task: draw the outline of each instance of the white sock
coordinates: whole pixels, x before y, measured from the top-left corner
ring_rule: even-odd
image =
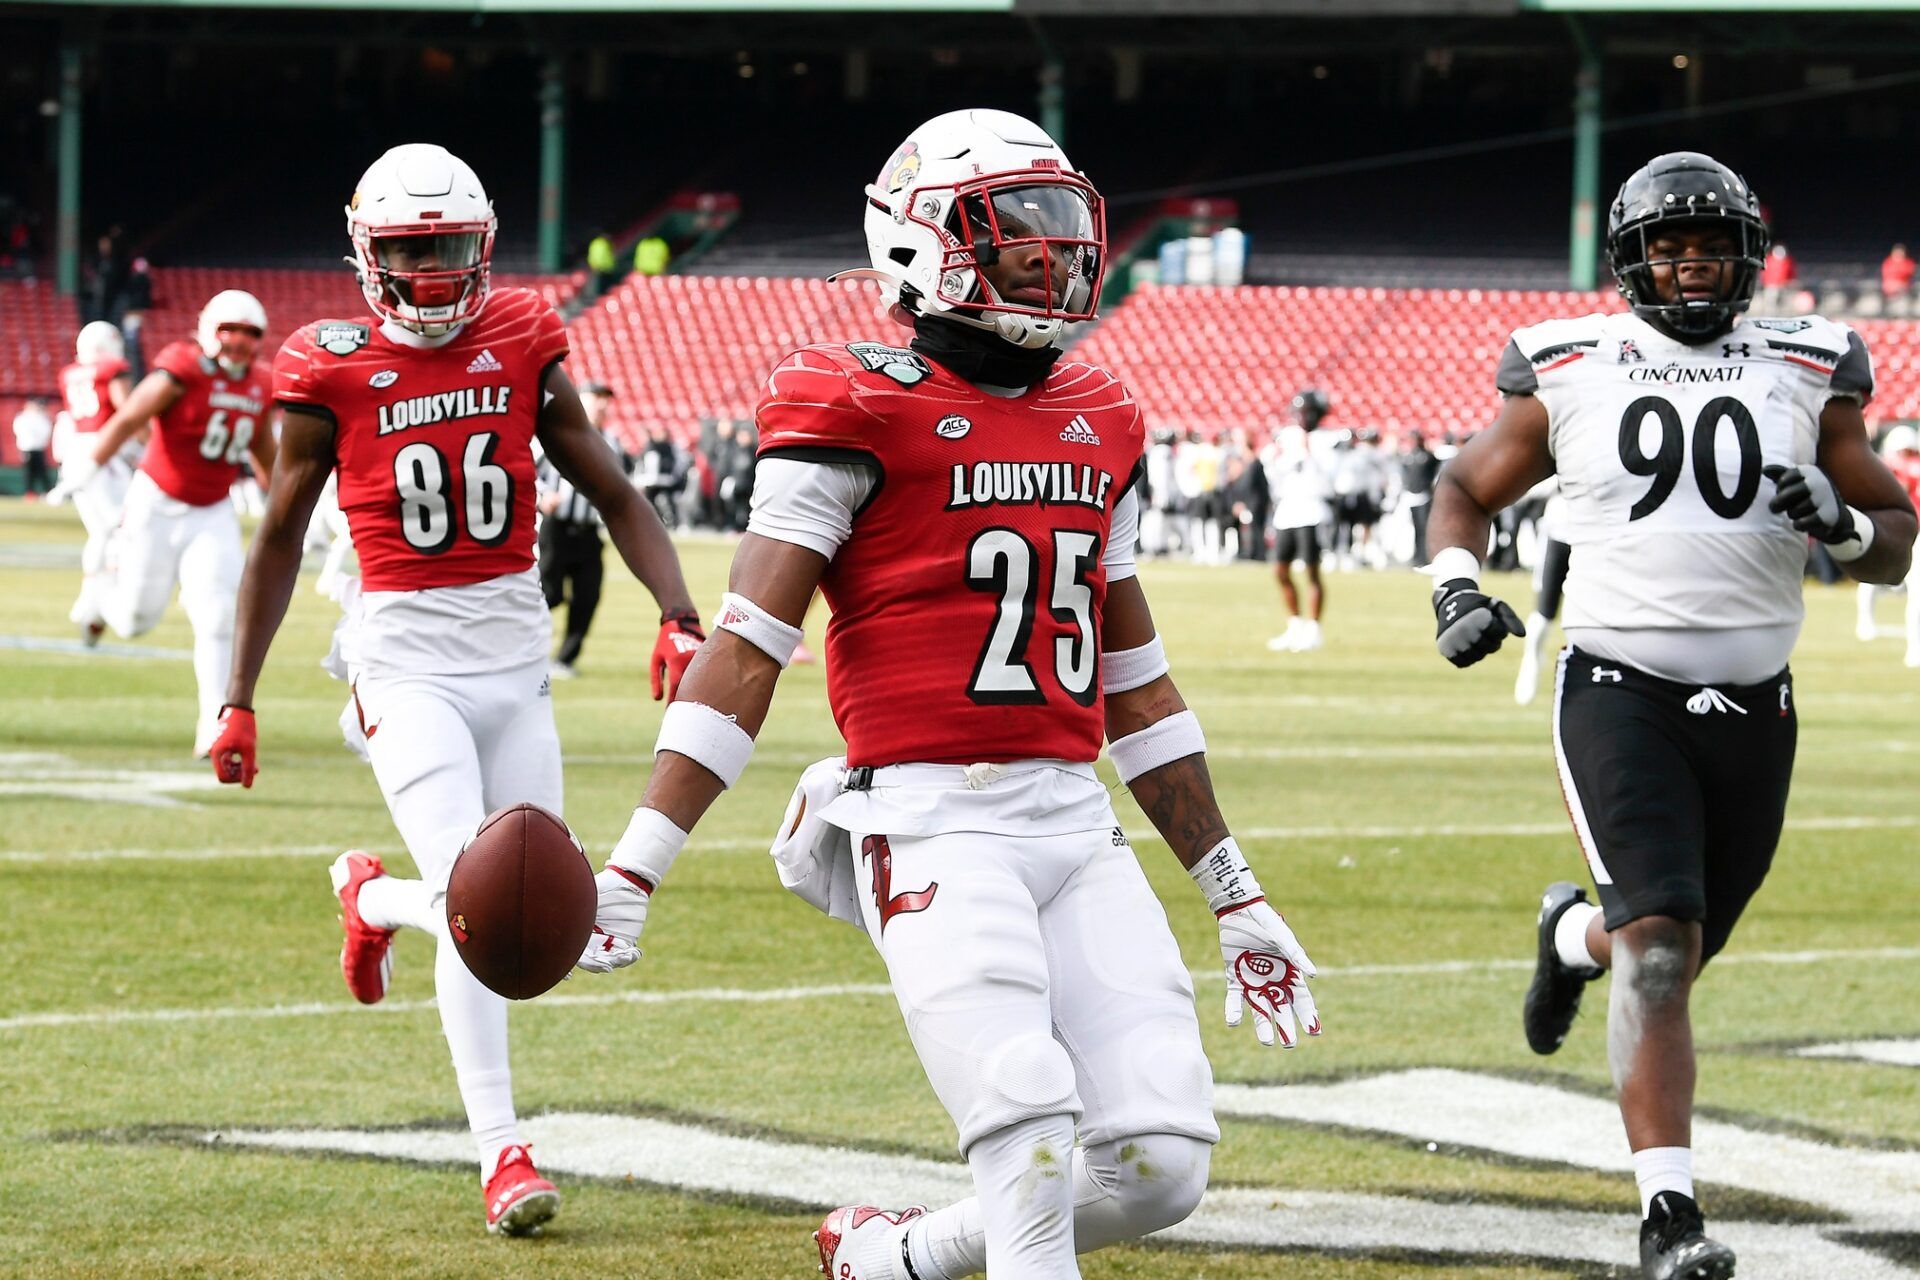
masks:
[[[1632,1152],[1632,1157],[1641,1199],[1643,1218],[1647,1216],[1654,1196],[1666,1190],[1694,1198],[1691,1151],[1685,1147],[1657,1147]]]
[[[358,900],[358,909],[363,920],[373,928],[390,929],[409,927],[437,933],[436,918],[431,897],[424,881],[385,876],[366,881],[361,887]]]
[[[1156,1231],[1183,1218],[1206,1184],[1212,1145],[1183,1135],[1156,1134],[1110,1141],[1072,1152],[1073,1249],[1083,1254]],[[987,1261],[986,1233],[977,1196],[936,1211],[887,1233],[884,1251],[876,1251],[874,1260],[894,1269],[888,1270],[869,1262],[876,1275],[897,1280],[957,1280],[983,1272]],[[904,1239],[911,1261],[912,1273],[898,1266]]]
[[[1562,963],[1572,968],[1594,970],[1602,967],[1592,955],[1587,944],[1587,932],[1590,922],[1602,912],[1596,904],[1577,902],[1567,908],[1556,923],[1553,940],[1556,951]]]
[[[438,943],[435,967],[436,998],[460,1093],[478,1149],[483,1180],[492,1174],[500,1152],[519,1141],[512,1097],[508,1041],[506,1000],[483,986],[467,968],[442,926],[436,933]]]

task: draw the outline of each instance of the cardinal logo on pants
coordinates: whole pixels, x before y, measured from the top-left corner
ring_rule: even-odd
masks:
[[[873,860],[873,890],[882,933],[893,916],[924,911],[929,907],[938,888],[938,882],[933,882],[923,890],[891,895],[892,853],[886,837],[872,834],[862,841],[862,856]]]

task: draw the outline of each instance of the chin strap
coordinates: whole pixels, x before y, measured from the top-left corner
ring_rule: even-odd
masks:
[[[1063,353],[1057,346],[1029,349],[1017,347],[995,334],[948,317],[922,314],[914,317],[915,336],[910,344],[913,350],[936,361],[968,381],[1000,387],[1030,387],[1044,380]]]

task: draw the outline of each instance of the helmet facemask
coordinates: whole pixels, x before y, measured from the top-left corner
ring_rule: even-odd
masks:
[[[1085,179],[1052,167],[988,175],[950,188],[915,188],[904,202],[907,219],[931,229],[941,247],[934,275],[937,296],[909,308],[933,311],[993,332],[1016,347],[1039,348],[1058,343],[1068,324],[1094,319],[1105,265],[1106,245],[1103,201]],[[918,290],[905,285],[902,298],[921,299]]]
[[[441,337],[477,313],[490,288],[490,259],[494,230],[491,220],[484,223],[441,223],[375,228],[356,223],[353,235],[363,292],[374,311],[407,329],[427,337]]]
[[[1610,265],[1635,314],[1685,341],[1707,341],[1730,329],[1736,317],[1752,304],[1769,239],[1766,227],[1757,220],[1736,215],[1710,217],[1669,216],[1649,218],[1622,230],[1609,245]],[[1653,242],[1666,232],[1681,230],[1722,232],[1734,245],[1729,253],[1698,256],[1654,257]],[[1680,273],[1685,265],[1716,264],[1721,282],[1716,298],[1688,300],[1680,295]],[[1676,295],[1670,300],[1661,294],[1656,276],[1664,270],[1672,272]]]

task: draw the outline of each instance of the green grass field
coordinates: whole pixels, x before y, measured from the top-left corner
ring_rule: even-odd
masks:
[[[380,1130],[396,1141],[462,1124],[432,997],[430,942],[403,935],[386,1006],[353,1007],[337,975],[338,928],[324,868],[340,848],[366,846],[405,866],[370,771],[341,747],[335,723],[345,692],[318,668],[335,612],[304,578],[258,697],[263,772],[252,791],[196,789],[189,662],[30,649],[19,638],[67,641],[80,538],[73,514],[6,503],[1,512],[1,812],[0,1147],[9,1229],[0,1233],[0,1276],[440,1276],[805,1277],[815,1266],[808,1235],[834,1197],[783,1191],[737,1154],[708,1186],[672,1168],[569,1174],[563,1141],[533,1133],[567,1200],[548,1235],[513,1243],[485,1236],[471,1162],[371,1157],[247,1144],[269,1130]],[[1546,698],[1523,710],[1511,702],[1512,652],[1461,674],[1435,656],[1424,580],[1405,573],[1332,576],[1325,652],[1268,655],[1278,604],[1260,569],[1151,564],[1142,573],[1183,689],[1206,725],[1227,817],[1318,963],[1325,1036],[1289,1054],[1219,1025],[1214,932],[1203,902],[1127,797],[1116,802],[1200,980],[1203,1030],[1219,1082],[1295,1088],[1239,1091],[1212,1169],[1224,1202],[1254,1204],[1235,1235],[1113,1250],[1083,1261],[1089,1278],[1621,1277],[1633,1255],[1633,1191],[1617,1129],[1585,1149],[1531,1150],[1528,1132],[1606,1094],[1601,985],[1565,1049],[1550,1061],[1529,1054],[1518,1027],[1537,893],[1550,879],[1583,877],[1553,774]],[[1920,674],[1901,668],[1899,640],[1854,641],[1851,588],[1809,588],[1810,618],[1796,661],[1803,737],[1790,825],[1771,880],[1696,998],[1701,1110],[1753,1143],[1789,1152],[1717,1176],[1714,1145],[1700,1141],[1705,1206],[1789,1259],[1801,1241],[1852,1250],[1820,1272],[1758,1262],[1740,1275],[1898,1276],[1920,1256],[1920,1069],[1790,1053],[1805,1044],[1920,1036],[1920,859],[1914,858]],[[869,945],[782,891],[764,850],[799,768],[838,749],[819,666],[790,671],[745,780],[716,806],[655,904],[640,965],[609,977],[580,977],[515,1011],[515,1086],[523,1115],[666,1120],[679,1132],[880,1153],[957,1167],[950,1124],[924,1081]],[[571,821],[599,861],[642,791],[658,717],[643,672],[654,631],[642,589],[614,576],[577,681],[555,685]],[[1370,1234],[1325,1209],[1329,1191],[1427,1214],[1429,1234]],[[1476,1081],[1506,1113],[1463,1135],[1448,1108],[1419,1103],[1434,1079]],[[728,547],[698,540],[682,549],[698,600],[710,610],[724,579]],[[1394,1117],[1314,1109],[1372,1078],[1407,1093]],[[1609,1214],[1606,1261],[1566,1248],[1557,1224]],[[184,652],[191,641],[178,608],[139,645]],[[1868,1184],[1879,1198],[1858,1221],[1840,1204]]]

